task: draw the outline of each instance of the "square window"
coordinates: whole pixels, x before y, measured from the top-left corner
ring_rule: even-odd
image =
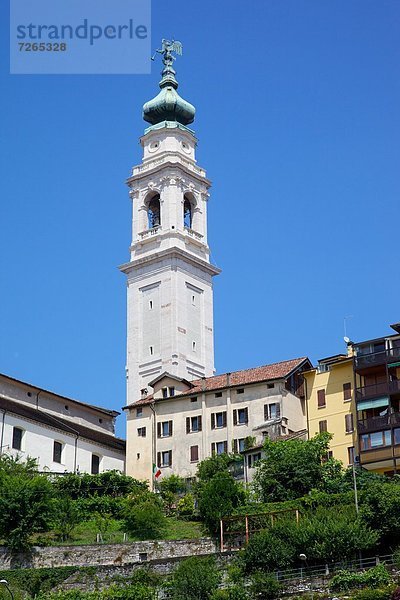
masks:
[[[225,451],[225,446],[224,442],[217,442],[216,445],[216,453],[219,454],[223,454]]]
[[[222,397],[222,392],[216,392],[215,394],[215,398],[219,398]]]
[[[244,392],[244,388],[240,388],[236,390],[236,393],[239,394],[243,394]]]
[[[170,428],[169,425],[169,421],[165,422],[164,422],[161,424],[162,428],[162,437],[169,437],[169,432]]]
[[[165,452],[161,452],[161,465],[162,467],[166,467],[171,466],[172,462],[172,451],[163,451]]]
[[[162,388],[162,394],[163,398],[168,398],[168,388]]]
[[[137,429],[138,435],[138,437],[146,437],[146,427],[142,427]]]
[[[169,395],[170,397],[175,395],[175,388],[173,387],[169,387]]]
[[[12,448],[19,451],[22,449],[22,443],[23,431],[22,429],[17,427],[13,427],[12,444]]]
[[[141,417],[143,413],[143,409],[141,408],[137,408],[136,411],[136,417]]]
[[[273,389],[275,386],[275,384],[273,383],[268,383],[267,386],[268,389]]]
[[[148,560],[148,553],[146,552],[139,552],[139,562],[144,562]]]
[[[224,413],[222,412],[218,413],[216,413],[216,426],[217,428],[221,428],[224,427]]]
[[[237,409],[237,424],[247,424],[248,422],[248,410],[247,408]]]
[[[193,397],[191,397],[190,400],[190,402],[197,402],[197,396]]]

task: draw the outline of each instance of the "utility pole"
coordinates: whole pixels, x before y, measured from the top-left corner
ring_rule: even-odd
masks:
[[[357,483],[356,476],[355,463],[353,462],[352,468],[353,478],[354,492],[355,502],[355,506],[357,514],[359,513],[358,494]]]

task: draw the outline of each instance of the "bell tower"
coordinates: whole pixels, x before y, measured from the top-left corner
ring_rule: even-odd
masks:
[[[132,204],[132,242],[130,248],[130,261],[119,268],[127,275],[127,358],[126,367],[128,404],[137,401],[150,381],[165,372],[187,380],[214,374],[213,307],[212,277],[221,271],[211,264],[207,235],[207,211],[210,183],[203,168],[197,165],[195,154],[197,141],[193,131],[187,126],[194,121],[195,108],[177,94],[178,84],[173,67],[174,53],[181,54],[181,43],[163,40],[162,49],[157,51],[162,55],[164,67],[158,95],[143,106],[143,119],[150,124],[140,141],[143,149],[142,163],[134,167],[127,183]]]

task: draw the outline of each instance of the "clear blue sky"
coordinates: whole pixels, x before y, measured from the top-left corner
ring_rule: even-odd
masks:
[[[313,359],[343,351],[343,317],[350,315],[347,335],[356,340],[388,333],[388,324],[400,320],[399,225],[400,87],[400,3],[396,0],[254,0],[250,3],[208,0],[200,2],[153,0],[153,48],[159,47],[160,38],[173,36],[183,42],[185,55],[176,62],[181,95],[197,106],[198,160],[213,181],[209,212],[209,239],[214,260],[224,271],[215,281],[215,343],[217,371],[224,372],[304,355]],[[1,27],[1,174],[0,371],[80,400],[119,409],[125,402],[125,279],[116,267],[127,260],[130,240],[130,203],[124,182],[132,165],[142,159],[138,139],[145,125],[141,118],[141,105],[156,94],[161,63],[154,63],[152,76],[9,76],[8,71],[8,12],[2,2]],[[119,433],[124,435],[124,421],[120,416]]]

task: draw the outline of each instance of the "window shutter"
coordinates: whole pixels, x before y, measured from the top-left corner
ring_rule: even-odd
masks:
[[[190,433],[190,417],[187,417],[186,420],[186,433]]]
[[[222,414],[223,414],[223,427],[226,427],[227,425],[227,414],[225,410]]]
[[[343,399],[346,400],[351,400],[351,383],[344,383],[343,386]]]
[[[215,429],[215,413],[212,413],[211,416],[211,429]]]
[[[169,453],[169,466],[172,467],[172,450],[170,450]]]
[[[353,423],[353,416],[352,414],[348,414],[346,415],[345,416],[345,428],[347,433],[351,432],[354,430]]]
[[[239,440],[235,439],[233,441],[233,450],[234,454],[237,454],[238,452],[238,441]]]
[[[173,432],[173,422],[171,419],[169,422],[169,435],[172,436]]]
[[[192,446],[190,449],[190,458],[191,462],[195,462],[198,461],[198,446],[196,445],[197,446]]]
[[[327,421],[325,420],[319,422],[319,431],[320,433],[328,431],[327,430]]]
[[[215,455],[215,445],[214,441],[211,445],[211,454],[214,455]]]
[[[199,432],[202,431],[202,417],[200,414],[198,417],[198,430]]]
[[[269,417],[268,416],[268,405],[264,405],[264,420],[267,421]]]
[[[228,451],[228,442],[226,441],[224,441],[224,453],[226,453],[227,455]]]
[[[319,389],[317,393],[317,400],[318,408],[321,408],[326,406],[325,389]]]
[[[248,407],[246,407],[245,410],[245,422],[247,425],[248,421]]]
[[[159,469],[161,466],[161,452],[157,452],[157,465]]]
[[[237,410],[235,410],[237,409],[233,410],[233,424],[236,425],[237,425]]]
[[[161,438],[161,423],[159,423],[161,422],[157,423],[157,437],[160,438]]]

